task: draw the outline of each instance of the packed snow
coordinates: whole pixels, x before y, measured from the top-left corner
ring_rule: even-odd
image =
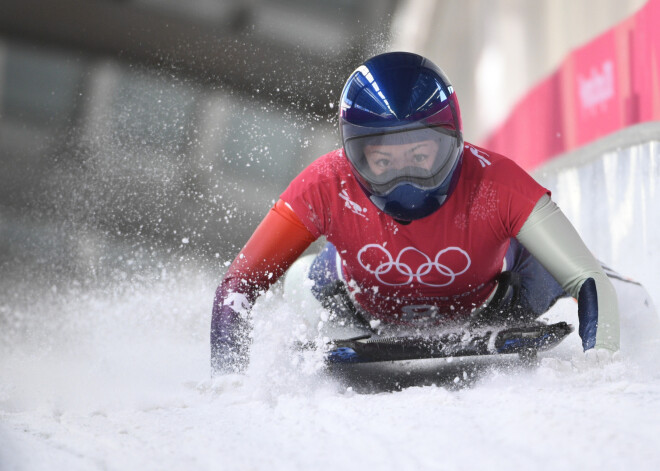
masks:
[[[23,327],[15,342],[3,343],[0,361],[0,470],[39,470],[320,469],[501,469],[656,469],[660,459],[657,436],[660,413],[660,370],[652,315],[643,301],[630,304],[625,319],[624,345],[620,357],[599,362],[584,357],[576,333],[554,350],[543,354],[538,367],[527,367],[511,357],[476,362],[429,360],[340,373],[325,370],[315,353],[302,358],[289,352],[286,345],[303,330],[294,308],[276,290],[260,300],[254,310],[255,327],[251,366],[246,374],[211,378],[208,366],[208,324],[216,277],[201,273],[183,273],[173,278],[121,282],[115,289],[53,290],[35,295],[31,302],[4,304],[1,309],[15,309]],[[575,318],[575,302],[565,299],[546,318]],[[636,291],[636,286],[623,284],[623,291]]]

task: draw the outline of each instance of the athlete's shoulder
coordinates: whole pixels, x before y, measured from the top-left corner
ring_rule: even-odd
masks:
[[[285,191],[281,196],[285,201],[289,201],[301,195],[333,193],[335,189],[341,187],[343,181],[349,180],[348,176],[351,172],[350,166],[344,157],[342,149],[338,149],[321,156],[315,160],[299,173],[291,182]]]
[[[330,178],[338,176],[344,176],[350,173],[350,166],[347,160],[344,156],[342,147],[323,155],[312,162],[303,172],[311,176],[313,175],[322,178]]]
[[[495,164],[499,164],[507,161],[512,162],[511,159],[492,151],[467,142],[464,143],[464,164],[475,165],[478,167],[483,168],[491,167]]]
[[[467,170],[466,174],[476,174],[480,178],[485,178],[497,180],[503,178],[508,181],[517,176],[529,175],[511,159],[496,152],[465,142],[463,164]]]
[[[466,184],[479,191],[483,189],[496,190],[502,194],[517,195],[517,199],[527,199],[534,204],[543,193],[548,193],[548,190],[538,183],[530,174],[509,158],[495,152],[470,144],[466,144],[464,155],[464,163]]]

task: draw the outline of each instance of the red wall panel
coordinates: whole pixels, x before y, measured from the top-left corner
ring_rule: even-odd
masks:
[[[510,157],[529,170],[562,153],[587,144],[599,138],[623,128],[640,122],[660,119],[660,0],[650,0],[638,13],[569,54],[556,72],[534,87],[514,108],[503,124],[481,144]]]

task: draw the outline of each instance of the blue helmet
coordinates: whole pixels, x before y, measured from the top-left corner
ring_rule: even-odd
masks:
[[[432,62],[416,54],[401,52],[393,52],[375,56],[357,68],[348,79],[341,94],[339,117],[340,132],[345,155],[353,168],[356,178],[369,198],[379,209],[401,222],[408,222],[428,216],[442,206],[455,188],[462,162],[463,141],[459,105],[453,88],[444,73]]]

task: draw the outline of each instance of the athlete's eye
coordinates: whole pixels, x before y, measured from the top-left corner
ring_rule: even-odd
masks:
[[[417,153],[412,156],[412,158],[413,162],[418,164],[421,163],[425,162],[429,157],[429,155],[424,153]]]
[[[381,158],[379,159],[378,159],[374,162],[377,167],[383,169],[387,168],[390,164],[390,160],[385,158]]]

